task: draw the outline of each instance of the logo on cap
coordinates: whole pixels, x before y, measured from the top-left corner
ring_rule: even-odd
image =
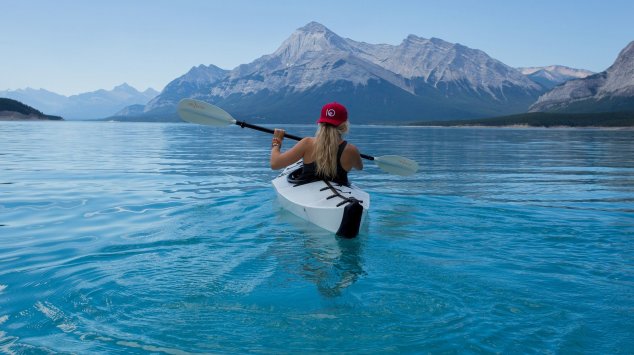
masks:
[[[322,107],[320,117],[317,121],[317,123],[324,123],[336,126],[338,126],[343,122],[347,121],[348,114],[346,108],[342,105],[335,102],[330,103],[326,104]]]

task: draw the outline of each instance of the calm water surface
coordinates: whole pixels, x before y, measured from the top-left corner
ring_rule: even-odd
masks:
[[[0,351],[4,353],[347,353],[634,353],[634,130],[377,128],[353,126],[350,138],[366,155],[404,155],[419,162],[422,171],[408,178],[387,175],[367,161],[365,171],[352,174],[353,180],[372,195],[372,210],[359,238],[342,240],[281,210],[269,181],[276,176],[267,166],[271,136],[235,127],[221,129],[182,124],[157,124],[69,122],[16,123],[0,122]],[[312,126],[287,126],[289,133],[312,135]]]

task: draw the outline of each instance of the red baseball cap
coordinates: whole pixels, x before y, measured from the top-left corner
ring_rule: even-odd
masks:
[[[346,108],[342,105],[336,102],[332,102],[327,104],[322,107],[320,117],[317,121],[317,123],[325,123],[337,126],[346,121],[347,121],[348,115]]]

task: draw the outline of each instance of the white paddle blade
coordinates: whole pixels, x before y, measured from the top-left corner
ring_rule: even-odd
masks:
[[[178,103],[177,111],[181,118],[185,121],[198,124],[213,126],[225,126],[235,124],[236,120],[228,113],[222,109],[214,105],[202,101],[191,99],[183,99]]]
[[[393,174],[401,176],[408,176],[412,175],[418,171],[418,163],[410,159],[404,157],[393,155],[387,155],[379,157],[375,157],[374,160],[378,167],[384,171]]]

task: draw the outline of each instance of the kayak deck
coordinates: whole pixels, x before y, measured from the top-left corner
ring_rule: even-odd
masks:
[[[370,206],[370,195],[354,185],[347,186],[321,180],[304,183],[298,183],[289,178],[293,172],[302,168],[302,162],[300,161],[288,167],[276,178],[272,182],[277,192],[278,200],[282,207],[301,218],[329,231],[347,237],[354,237],[358,233],[358,229],[365,219]]]

